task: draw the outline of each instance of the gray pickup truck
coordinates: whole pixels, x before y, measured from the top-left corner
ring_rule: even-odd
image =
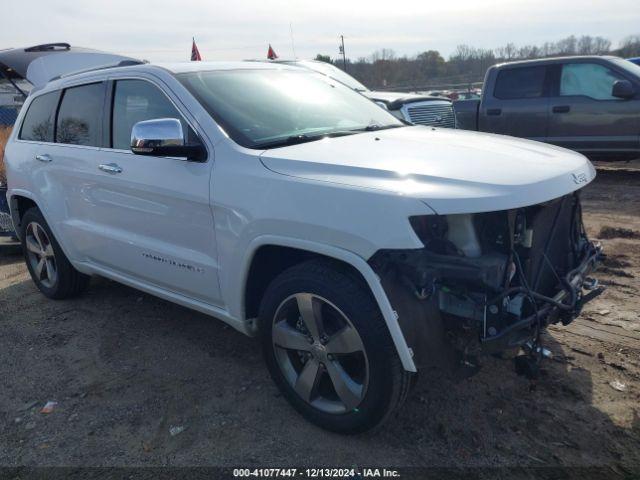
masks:
[[[550,143],[577,151],[593,159],[624,159],[640,157],[640,66],[620,58],[608,56],[583,56],[579,57],[554,58],[500,64],[492,67],[486,73],[481,100],[465,100],[454,103],[458,128],[509,135]]]

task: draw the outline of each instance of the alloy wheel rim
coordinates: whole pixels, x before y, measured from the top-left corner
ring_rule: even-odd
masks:
[[[308,293],[297,293],[284,300],[277,309],[273,319],[272,334],[272,342],[277,363],[286,380],[300,398],[315,408],[326,413],[337,414],[346,413],[356,410],[365,396],[369,380],[369,368],[367,355],[362,341],[355,327],[342,311],[326,299],[317,295]]]
[[[32,222],[27,225],[25,239],[28,259],[35,277],[42,285],[48,288],[52,288],[57,283],[57,267],[53,247],[49,238],[42,226],[36,222]]]

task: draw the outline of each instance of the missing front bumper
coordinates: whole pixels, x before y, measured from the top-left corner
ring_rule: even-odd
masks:
[[[579,197],[573,194],[545,204],[516,210],[478,214],[472,220],[477,233],[480,255],[471,256],[449,244],[443,218],[430,218],[413,226],[425,245],[424,249],[399,251],[395,250],[379,251],[369,261],[380,278],[398,318],[407,342],[414,352],[417,366],[440,364],[445,361],[504,351],[535,342],[543,328],[551,323],[561,322],[566,325],[580,313],[582,306],[593,296],[583,291],[595,286],[589,277],[602,254],[601,246],[587,240],[582,223]]]
[[[530,339],[532,334],[550,324],[560,322],[564,325],[571,323],[580,313],[584,305],[598,294],[597,283],[588,276],[597,268],[599,261],[603,254],[601,245],[597,243],[591,243],[588,253],[577,267],[568,274],[563,283],[563,287],[552,297],[535,298],[543,305],[536,312],[509,325],[499,331],[490,327],[486,328],[481,340],[482,349],[483,353],[494,353],[522,345]],[[505,292],[503,298],[509,298],[509,294]],[[520,295],[528,295],[518,289]],[[511,293],[516,293],[512,288]],[[485,320],[485,326],[489,323]]]

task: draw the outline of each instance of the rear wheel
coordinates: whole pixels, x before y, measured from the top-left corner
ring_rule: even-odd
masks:
[[[310,421],[324,428],[344,433],[362,432],[379,426],[404,400],[409,388],[410,374],[402,368],[385,323],[367,287],[360,279],[328,262],[314,260],[290,268],[276,278],[268,288],[262,302],[259,321],[266,363],[273,378],[291,404]]]
[[[79,272],[70,263],[60,247],[38,207],[33,207],[24,214],[21,220],[22,230],[21,241],[26,263],[32,279],[40,291],[46,296],[53,299],[63,299],[77,295],[83,291],[88,284],[90,277]]]

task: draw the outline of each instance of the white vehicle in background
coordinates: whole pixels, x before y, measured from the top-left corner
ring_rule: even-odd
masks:
[[[408,122],[418,125],[447,128],[456,128],[456,121],[452,101],[444,97],[436,97],[424,94],[386,91],[374,91],[370,90],[353,77],[337,67],[329,63],[316,60],[275,60],[274,63],[284,64],[309,69],[328,76],[339,81],[372,100],[386,109],[395,116]]]
[[[246,335],[259,335],[269,372],[289,402],[307,419],[327,429],[345,433],[361,432],[379,425],[404,402],[417,371],[432,364],[465,369],[484,354],[522,347],[526,358],[535,360],[540,354],[539,333],[550,321],[568,323],[578,314],[600,249],[587,239],[581,220],[579,190],[595,178],[594,168],[583,156],[563,149],[501,136],[408,125],[336,80],[301,68],[251,62],[105,65],[97,55],[85,58],[88,71],[76,74],[79,63],[62,72],[65,56],[37,60],[60,78],[34,77],[35,87],[25,103],[6,149],[11,213],[32,279],[43,294],[55,300],[82,293],[92,275],[100,275],[221,319]]]

